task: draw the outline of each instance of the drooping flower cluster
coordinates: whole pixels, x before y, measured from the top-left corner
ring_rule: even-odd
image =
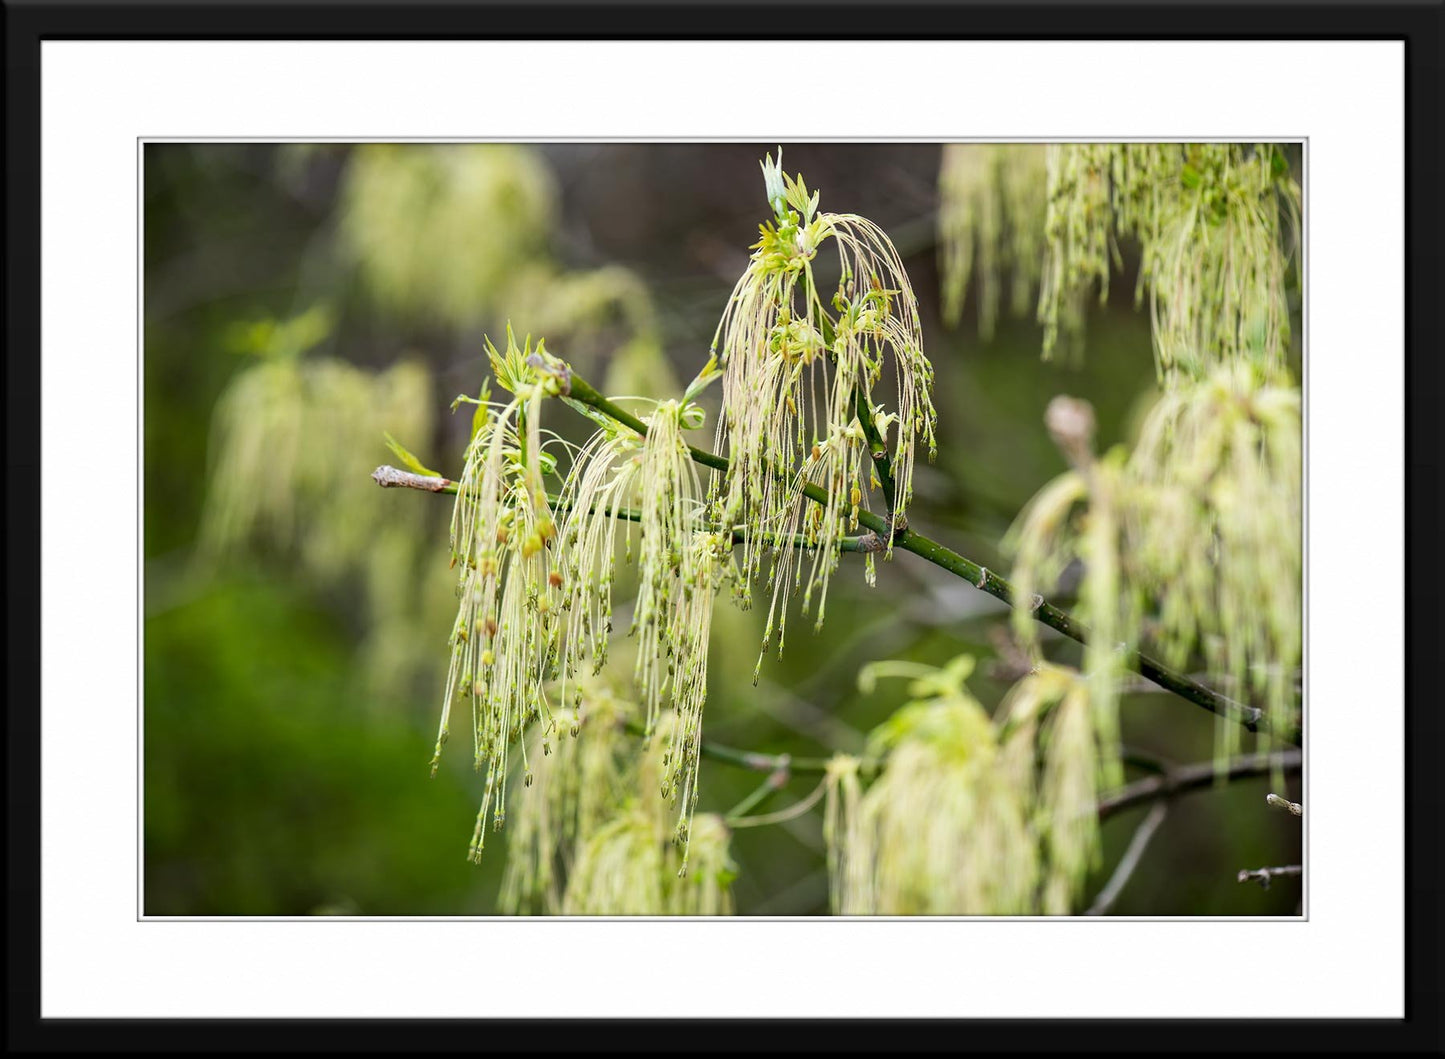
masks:
[[[835,912],[847,915],[963,915],[1024,914],[1033,910],[1040,871],[1038,844],[1030,826],[1033,772],[1009,767],[998,733],[985,710],[963,685],[973,661],[964,655],[944,669],[923,671],[909,688],[913,700],[875,730],[868,742],[868,756],[883,761],[880,774],[860,797],[856,788],[856,770],[845,761],[830,770],[829,806],[826,811]],[[880,673],[899,665],[873,667]]]
[[[911,496],[914,453],[920,439],[933,455],[935,417],[931,399],[932,369],[923,353],[916,299],[896,249],[877,225],[855,214],[818,213],[818,194],[810,195],[802,179],[787,178],[769,156],[762,169],[775,220],[763,224],[747,269],[735,287],[714,339],[714,353],[723,369],[723,412],[717,428],[717,443],[731,461],[720,491],[721,518],[742,532],[742,597],[770,554],[774,602],[764,643],[776,631],[781,649],[788,593],[803,582],[796,550],[778,545],[783,536],[800,532],[815,550],[803,602],[807,611],[817,590],[817,623],[823,621],[828,581],[836,565],[839,539],[857,526],[857,511],[869,508],[869,491],[881,484],[874,471],[874,460],[891,463],[890,514],[900,520]],[[819,254],[831,239],[837,252],[836,289],[826,304],[821,288]],[[890,414],[876,402],[875,391],[891,359],[896,406]],[[828,492],[831,502],[804,510],[804,491],[811,486]],[[890,452],[887,433],[895,430]]]
[[[1124,510],[1133,492],[1123,472],[1125,451],[1118,447],[1096,460],[1092,449],[1094,426],[1092,409],[1084,402],[1060,396],[1050,403],[1046,416],[1050,432],[1073,466],[1040,491],[1025,507],[1004,541],[1004,548],[1015,551],[1013,629],[1024,644],[1033,645],[1038,641],[1032,603],[1036,595],[1054,586],[1069,565],[1078,560],[1088,572],[1079,589],[1079,608],[1090,630],[1084,650],[1084,670],[1090,681],[1091,714],[1101,745],[1108,749],[1103,765],[1109,786],[1123,781],[1117,756],[1119,687],[1128,672],[1126,654],[1137,646],[1142,615],[1141,586],[1125,577],[1122,569],[1129,543],[1125,535]]]
[[[1262,705],[1275,731],[1292,731],[1299,721],[1295,682],[1303,651],[1302,462],[1302,409],[1299,388],[1268,381],[1258,367],[1241,364],[1218,369],[1198,384],[1169,391],[1149,413],[1126,469],[1136,499],[1128,520],[1131,566],[1158,604],[1156,639],[1167,663],[1179,668],[1191,657],[1201,657],[1210,673],[1221,675],[1234,695]],[[1234,752],[1240,732],[1237,724],[1221,726],[1220,754]]]
[[[541,152],[527,144],[437,144],[287,145],[280,153],[283,171],[301,191],[315,176],[312,167],[323,153],[338,155],[342,165],[338,235],[375,307],[391,314],[468,331],[497,318],[502,307],[514,319],[527,319],[533,331],[572,346],[575,368],[592,374],[591,350],[609,350],[604,385],[609,393],[672,392],[678,383],[663,350],[658,315],[647,286],[639,274],[613,263],[593,270],[570,271],[550,253],[560,218],[557,188]]]
[[[1071,560],[1084,562],[1079,611],[1091,632],[1084,658],[1101,739],[1109,738],[1118,686],[1125,674],[1122,649],[1145,644],[1174,668],[1200,657],[1212,679],[1223,679],[1234,696],[1263,703],[1271,727],[1286,732],[1299,723],[1294,681],[1302,650],[1301,425],[1298,388],[1268,382],[1261,368],[1244,363],[1219,368],[1199,383],[1176,385],[1149,411],[1132,455],[1120,446],[1096,460],[1076,425],[1054,432],[1076,466],[1042,489],[1021,514],[1007,542],[1015,549],[1016,629],[1028,642],[1033,638],[1032,593],[1049,590]],[[1223,756],[1237,748],[1239,726],[1222,722],[1217,750]],[[1050,420],[1065,420],[1070,399],[1055,399]]]
[[[665,789],[665,777],[671,770],[668,760],[678,721],[671,712],[661,716],[654,734],[628,772],[625,787],[631,792],[614,807],[612,817],[580,840],[562,899],[562,912],[573,915],[729,915],[733,910],[730,885],[737,872],[729,851],[731,834],[721,818],[712,813],[697,816],[686,843],[675,842],[676,829],[669,823],[671,801]]]
[[[493,826],[500,828],[505,818],[505,780],[510,745],[519,743],[526,768],[526,743],[519,738],[532,720],[550,721],[550,707],[544,688],[555,660],[561,577],[553,558],[556,527],[543,480],[542,400],[558,391],[557,377],[546,369],[552,363],[542,344],[518,347],[509,328],[505,352],[487,343],[495,379],[514,396],[506,403],[488,401],[485,389],[477,408],[456,497],[451,530],[452,563],[460,569],[457,591],[461,601],[450,639],[451,655],[433,770],[449,734],[451,707],[456,700],[470,703],[475,766],[487,771],[486,790],[473,838],[472,857],[478,856],[483,846],[487,811],[494,799]]]
[[[943,148],[939,179],[939,254],[943,319],[952,326],[959,322],[970,282],[977,278],[978,332],[986,339],[993,335],[1008,275],[1007,298],[1010,311],[1019,318],[1033,312],[1042,275],[1047,175],[1044,144],[1001,143],[997,144],[946,144]]]
[[[1149,296],[1157,364],[1161,379],[1198,378],[1220,364],[1246,359],[1273,371],[1283,364],[1290,338],[1288,290],[1289,260],[1298,241],[1300,189],[1280,148],[1270,144],[1063,144],[1050,146],[1048,157],[1047,261],[1039,311],[1045,330],[1045,354],[1082,336],[1082,296],[1096,286],[1101,302],[1107,295],[1111,258],[1117,259],[1116,237],[1137,238],[1142,254],[1137,297]]]
[[[701,410],[688,402],[663,401],[648,418],[646,435],[605,426],[580,453],[562,497],[569,510],[563,532],[571,578],[567,604],[568,630],[563,679],[586,669],[588,658],[595,673],[606,660],[611,626],[611,585],[619,532],[630,555],[633,529],[637,530],[638,588],[630,631],[638,640],[633,674],[644,705],[645,731],[653,732],[663,711],[672,710],[678,722],[669,728],[666,768],[659,782],[665,794],[681,803],[677,832],[685,847],[697,795],[697,776],[713,602],[731,547],[731,537],[708,529],[701,483],[682,434],[685,429],[701,425]],[[624,508],[624,501],[636,502],[637,508]]]
[[[812,562],[803,608],[816,591],[819,623],[844,534],[855,527],[868,490],[882,487],[896,528],[911,494],[914,448],[920,438],[933,448],[932,372],[922,352],[916,301],[895,249],[877,226],[852,214],[817,214],[817,198],[767,160],[763,172],[777,222],[768,224],[719,328],[720,348],[680,401],[657,401],[644,422],[588,410],[601,429],[575,454],[560,495],[549,499],[541,477],[552,470],[540,425],[541,401],[550,395],[569,399],[569,371],[541,348],[517,347],[509,328],[505,354],[488,345],[498,383],[514,395],[507,403],[480,398],[453,519],[453,553],[462,566],[450,672],[436,754],[447,738],[452,701],[467,698],[472,704],[475,760],[489,774],[472,853],[479,853],[488,809],[497,828],[505,817],[505,780],[511,744],[518,744],[530,780],[525,732],[538,721],[544,736],[556,730],[554,695],[575,718],[585,708],[583,683],[607,663],[613,623],[612,589],[619,550],[637,563],[637,590],[628,631],[635,640],[634,677],[642,706],[641,728],[661,745],[655,787],[679,811],[673,833],[686,872],[696,806],[713,597],[729,581],[743,600],[766,555],[773,555],[773,601],[764,648],[776,622],[780,643],[789,588],[801,585],[803,562]],[[708,499],[683,434],[703,424],[696,394],[718,376],[724,379],[724,438],[733,468]],[[817,250],[831,239],[837,249],[837,288],[825,310],[814,273]],[[891,357],[897,411],[886,413],[873,394]],[[618,816],[604,846],[630,843],[636,829]],[[594,866],[604,850],[590,842],[578,862]],[[736,540],[744,546],[741,564],[730,558]],[[825,502],[805,508],[804,492]]]
[[[865,688],[878,673],[913,675],[909,702],[870,735],[866,760],[839,754],[828,764],[824,826],[833,912],[846,915],[933,914],[950,915],[1068,914],[1098,853],[1097,793],[1100,782],[1100,747],[1091,719],[1088,682],[1072,670],[1043,664],[1022,679],[1006,697],[993,721],[963,685],[973,668],[973,658],[963,655],[939,670],[910,663],[881,663],[862,671]],[[879,775],[864,791],[863,776],[875,769]]]
[[[633,793],[632,775],[635,740],[624,731],[624,724],[635,717],[636,706],[617,695],[604,681],[587,679],[574,707],[560,705],[554,715],[558,725],[550,732],[534,728],[532,756],[536,763],[508,831],[508,856],[499,904],[503,913],[520,914],[535,908],[554,915],[561,911],[567,861],[605,825]]]
[[[917,442],[935,443],[931,368],[923,355],[916,300],[896,251],[876,224],[852,214],[819,214],[802,181],[785,178],[769,158],[763,171],[774,213],[723,318],[713,358],[680,401],[657,401],[642,421],[570,402],[597,420],[600,430],[576,452],[559,496],[548,496],[543,479],[553,468],[540,413],[547,396],[571,400],[569,369],[529,340],[519,347],[509,327],[505,352],[487,344],[496,381],[512,398],[493,402],[485,387],[477,405],[451,526],[460,600],[436,755],[447,739],[453,702],[471,704],[475,764],[488,775],[471,854],[479,857],[487,823],[502,827],[512,746],[520,750],[525,803],[504,893],[505,905],[577,912],[712,914],[730,909],[728,828],[714,816],[695,817],[713,599],[727,581],[746,589],[770,555],[773,599],[764,646],[776,625],[781,645],[787,597],[811,562],[802,604],[822,621],[829,577],[871,491],[881,489],[894,531],[904,524]],[[633,674],[641,706],[635,721],[591,683],[607,661],[613,628],[613,583],[619,553],[638,568],[629,632],[634,641]],[[719,434],[732,458],[730,470],[708,498],[683,433],[703,424],[695,394],[718,376],[725,382]],[[837,252],[836,287],[825,309],[816,274],[818,250],[831,239]],[[616,738],[621,723],[635,724],[648,741],[643,758],[630,765]],[[875,394],[891,358],[893,412]],[[589,803],[580,794],[587,783],[601,793]],[[740,564],[730,559],[735,541],[743,544]],[[662,868],[685,882],[659,881]]]
[[[437,318],[462,326],[477,324],[491,311],[520,263],[541,258],[557,208],[557,189],[540,155],[520,144],[449,144],[403,145],[377,143],[355,146],[343,171],[339,235],[355,260],[361,280],[379,305],[402,316]]]
[[[451,705],[459,699],[471,702],[476,766],[487,770],[486,788],[471,851],[479,857],[489,808],[498,829],[505,818],[505,781],[512,744],[520,748],[525,778],[532,780],[525,732],[538,721],[544,743],[557,730],[554,697],[578,719],[587,709],[585,687],[606,662],[612,626],[612,572],[622,550],[638,559],[638,591],[630,628],[637,640],[634,673],[643,704],[643,731],[652,736],[664,711],[669,718],[656,791],[680,807],[674,830],[685,870],[695,805],[712,606],[731,546],[731,535],[709,531],[701,484],[681,432],[701,425],[701,410],[689,401],[661,401],[637,430],[609,419],[576,455],[560,496],[550,498],[542,478],[556,467],[545,447],[540,410],[546,397],[567,397],[570,375],[540,344],[518,346],[510,328],[504,353],[487,343],[495,378],[513,397],[508,402],[492,402],[485,390],[479,400],[453,515],[452,544],[461,601],[452,636],[452,656],[433,770],[449,733]]]
[[[1106,778],[1105,773],[1117,759],[1118,746],[1101,740],[1094,716],[1090,682],[1065,667],[1042,664],[1016,684],[1000,706],[1005,757],[1021,783],[1034,776],[1042,757],[1041,777],[1036,790],[1033,826],[1040,840],[1043,874],[1038,910],[1047,915],[1067,914],[1078,897],[1088,873],[1100,858],[1097,802],[1099,788],[1116,786],[1122,778],[1118,771]]]
[[[329,587],[353,588],[368,614],[370,633],[357,651],[357,672],[370,690],[402,691],[430,665],[434,646],[422,631],[421,617],[448,592],[447,579],[428,562],[425,545],[432,513],[412,506],[375,524],[355,513],[377,503],[374,486],[356,472],[357,453],[384,451],[380,445],[388,430],[409,437],[428,437],[433,427],[432,375],[419,362],[403,361],[375,374],[312,350],[330,336],[335,318],[324,302],[286,320],[262,318],[233,327],[231,346],[250,360],[231,380],[217,402],[210,442],[207,490],[197,541],[198,567],[208,572],[255,553],[284,557],[299,573]]]

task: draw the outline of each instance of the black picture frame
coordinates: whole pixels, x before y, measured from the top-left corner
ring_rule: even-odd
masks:
[[[883,39],[956,38],[983,40],[1304,39],[1403,40],[1406,47],[1406,467],[1406,856],[1406,1017],[1399,1021],[967,1020],[859,1021],[693,1022],[677,1027],[672,1020],[560,1021],[545,1025],[509,1020],[441,1022],[46,1020],[40,1019],[40,607],[40,383],[40,46],[45,40],[502,39],[727,39],[769,35],[803,22],[818,5],[544,3],[72,3],[56,0],[4,6],[7,164],[5,168],[7,652],[7,1045],[9,1050],[257,1050],[282,1046],[311,1050],[446,1050],[478,1047],[514,1050],[720,1051],[758,1047],[804,1051],[1100,1050],[1141,1051],[1441,1051],[1445,1044],[1440,1011],[1442,926],[1440,753],[1445,743],[1426,664],[1439,643],[1437,532],[1442,445],[1439,430],[1442,277],[1441,169],[1441,46],[1445,23],[1441,3],[910,3],[889,5],[889,34],[871,17],[854,20]]]

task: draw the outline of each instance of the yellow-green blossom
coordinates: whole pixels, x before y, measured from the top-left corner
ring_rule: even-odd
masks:
[[[1100,761],[1116,757],[1114,750],[1101,755],[1089,694],[1090,684],[1072,669],[1044,664],[1018,682],[1000,706],[1004,731],[1008,732],[1005,752],[1015,764],[1015,782],[1032,786],[1040,757],[1043,765],[1035,802],[1034,827],[1041,839],[1044,866],[1039,911],[1051,915],[1068,914],[1079,895],[1089,871],[1099,860],[1097,796],[1101,778]]]
[[[432,376],[421,364],[405,360],[377,373],[307,351],[329,334],[330,313],[318,305],[288,321],[256,320],[236,329],[235,348],[256,357],[236,374],[218,400],[211,433],[207,490],[198,536],[197,557],[202,569],[215,569],[245,552],[281,553],[300,572],[323,584],[357,589],[366,609],[368,634],[357,653],[357,673],[373,701],[381,689],[399,693],[428,667],[433,647],[424,631],[426,617],[449,589],[442,571],[427,563],[425,541],[435,513],[411,505],[391,511],[384,520],[365,516],[379,506],[375,486],[356,470],[367,452],[382,455],[387,430],[409,439],[429,439],[433,428]]]
[[[1116,237],[1134,237],[1142,249],[1137,297],[1149,297],[1158,370],[1163,381],[1200,378],[1215,366],[1246,360],[1274,373],[1283,365],[1290,338],[1289,262],[1298,240],[1301,194],[1280,148],[1270,144],[1059,144],[1049,148],[1047,221],[1048,257],[1039,311],[1045,330],[1045,357],[1064,339],[1076,343],[1082,334],[1081,297],[1097,286],[1101,302],[1107,295],[1111,260],[1117,259]]]
[[[668,732],[667,769],[657,782],[665,795],[680,802],[677,832],[685,847],[696,799],[702,709],[706,698],[708,649],[714,596],[727,567],[732,537],[708,530],[701,484],[682,432],[696,422],[696,406],[664,400],[648,418],[645,437],[622,429],[601,431],[580,452],[563,496],[569,508],[563,534],[568,582],[565,680],[583,669],[584,658],[599,669],[606,655],[611,625],[611,584],[619,533],[631,555],[633,532],[637,533],[638,587],[630,631],[638,640],[633,672],[643,706],[646,731],[653,732],[663,711],[672,711],[678,721]]]
[[[651,815],[636,804],[597,830],[583,845],[568,879],[562,906],[565,915],[658,915],[665,913],[666,879],[664,872],[665,847],[659,840]]]
[[[948,324],[957,325],[970,282],[976,278],[979,334],[992,337],[1008,274],[1008,307],[1018,317],[1032,311],[1042,274],[1047,186],[1046,147],[1040,144],[947,144],[943,146],[939,180],[939,255],[943,317]]]
[[[679,867],[668,886],[669,894],[668,912],[674,915],[707,916],[730,915],[734,912],[731,884],[737,875],[737,867],[730,854],[731,834],[722,817],[714,813],[699,814],[692,823],[688,848],[692,864],[684,871]],[[675,850],[671,856],[677,860]]]
[[[973,661],[965,655],[941,671],[899,663],[876,666],[876,671],[917,672],[910,691],[915,698],[869,736],[868,755],[883,762],[880,773],[849,813],[851,770],[841,763],[831,773],[838,799],[829,808],[828,834],[833,847],[835,908],[840,914],[1011,915],[1032,912],[1040,875],[1039,852],[1031,826],[1029,790],[1019,785],[988,715],[963,685]]]
[[[511,291],[518,265],[541,258],[557,209],[557,192],[547,168],[534,148],[515,144],[362,144],[353,149],[342,178],[339,236],[357,264],[360,277],[373,297],[384,308],[406,317],[440,320],[462,327],[480,323]]]
[[[1035,597],[1052,590],[1065,569],[1075,560],[1083,564],[1085,575],[1080,587],[1078,611],[1090,631],[1084,650],[1084,670],[1090,683],[1089,699],[1094,728],[1105,753],[1101,763],[1108,785],[1117,785],[1124,778],[1116,750],[1119,742],[1118,706],[1119,686],[1129,671],[1125,659],[1138,643],[1142,618],[1141,586],[1124,575],[1127,547],[1125,516],[1135,492],[1124,473],[1125,451],[1118,446],[1097,460],[1092,453],[1093,413],[1085,403],[1057,397],[1049,406],[1047,418],[1052,435],[1075,467],[1048,484],[1025,506],[1003,544],[1015,554],[1013,627],[1023,644],[1036,647]]]
[[[1064,433],[1054,432],[1076,467],[1044,487],[1023,511],[1005,543],[1015,550],[1015,628],[1026,642],[1034,642],[1033,594],[1049,592],[1072,560],[1083,562],[1078,612],[1089,630],[1084,666],[1107,777],[1112,784],[1121,777],[1106,755],[1117,739],[1115,706],[1126,651],[1142,643],[1176,669],[1195,657],[1204,660],[1209,682],[1222,682],[1233,695],[1264,707],[1271,728],[1288,731],[1299,723],[1294,681],[1302,650],[1301,429],[1299,390],[1258,366],[1243,362],[1219,367],[1198,382],[1181,381],[1167,390],[1147,415],[1132,454],[1120,446],[1096,461]],[[1221,758],[1237,750],[1240,726],[1221,721],[1216,749]]]
[[[1260,369],[1240,364],[1218,369],[1197,384],[1172,388],[1148,414],[1125,472],[1131,486],[1132,509],[1128,518],[1130,574],[1158,604],[1156,641],[1167,663],[1178,668],[1191,657],[1203,657],[1209,672],[1226,678],[1229,691],[1264,707],[1273,729],[1286,732],[1299,724],[1295,679],[1302,655],[1302,428],[1300,392],[1295,385],[1268,382]],[[1219,754],[1230,754],[1238,747],[1239,725],[1220,724]]]
[[[505,353],[487,343],[495,378],[514,394],[508,403],[479,401],[454,508],[451,535],[453,561],[459,570],[459,608],[450,639],[452,651],[433,767],[449,734],[450,708],[457,699],[471,705],[475,766],[487,772],[486,789],[471,848],[475,858],[483,846],[486,813],[494,798],[493,824],[500,829],[505,818],[505,779],[510,745],[518,741],[525,764],[526,744],[520,739],[530,721],[550,721],[550,707],[544,689],[555,660],[559,597],[552,552],[557,532],[543,480],[541,404],[557,388],[554,376],[534,369],[551,363],[542,344],[518,346],[509,327]]]
[[[507,865],[499,903],[502,911],[516,915],[536,906],[553,915],[561,911],[565,859],[571,858],[631,795],[635,780],[632,763],[638,752],[637,740],[622,729],[625,722],[636,716],[636,707],[615,694],[603,681],[589,680],[577,692],[577,708],[560,707],[556,713],[557,727],[550,733],[534,729],[531,737],[533,766],[523,774],[523,789],[514,795],[513,821],[508,829]]]
[[[724,915],[732,913],[731,883],[737,871],[729,850],[730,831],[716,814],[701,814],[693,821],[688,841],[678,842],[666,777],[676,770],[671,762],[679,720],[670,711],[660,717],[652,737],[642,743],[626,782],[633,792],[615,811],[613,817],[582,842],[561,902],[564,913],[578,915]]]
[[[770,157],[762,166],[775,220],[763,224],[749,264],[733,291],[712,345],[723,371],[723,412],[717,428],[717,445],[728,453],[730,465],[720,491],[721,518],[742,533],[743,602],[749,579],[761,573],[765,556],[772,555],[773,610],[764,642],[775,630],[782,643],[786,594],[801,583],[802,571],[794,549],[777,544],[784,534],[801,533],[815,549],[804,600],[806,610],[818,590],[817,621],[822,623],[828,581],[835,567],[838,541],[857,526],[857,511],[869,508],[869,491],[875,484],[873,448],[860,417],[866,412],[878,429],[877,457],[891,456],[894,482],[893,512],[901,517],[911,496],[915,446],[920,439],[934,452],[932,369],[924,355],[916,299],[895,247],[873,222],[853,214],[820,213],[802,180],[786,177]],[[885,412],[874,393],[890,361],[895,411]],[[833,495],[831,503],[804,511],[803,488],[811,483]],[[836,289],[825,305],[818,272],[837,274]],[[817,260],[830,241],[837,254],[836,267]],[[895,432],[889,453],[888,430]]]

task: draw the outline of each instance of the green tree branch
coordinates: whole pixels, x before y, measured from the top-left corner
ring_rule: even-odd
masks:
[[[1008,581],[927,536],[905,526],[891,527],[889,519],[860,509],[857,521],[885,541],[891,530],[894,544],[952,573],[1012,607],[1018,594]],[[1251,732],[1271,731],[1263,709],[1239,703],[1134,649],[1124,655],[1125,665],[1157,685],[1194,704],[1242,725]],[[570,372],[565,382],[569,396],[643,435],[648,430],[645,423],[601,394],[585,380]],[[1030,601],[1034,619],[1079,643],[1087,643],[1088,629],[1065,611],[1036,596]],[[728,459],[689,445],[690,457],[700,465],[726,472]],[[830,499],[826,491],[812,483],[804,483],[802,493],[812,501],[826,505]],[[1299,732],[1275,732],[1283,740],[1298,745]]]

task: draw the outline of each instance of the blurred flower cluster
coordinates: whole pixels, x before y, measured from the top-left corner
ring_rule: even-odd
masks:
[[[566,270],[552,255],[560,213],[553,178],[535,148],[517,144],[365,144],[355,147],[344,170],[338,233],[363,283],[382,309],[409,321],[444,322],[464,333],[508,317],[528,320],[535,332],[570,341],[578,367],[586,367],[605,350],[609,357],[606,384],[611,391],[629,393],[655,386],[676,388],[672,370],[663,354],[656,312],[646,286],[636,274],[616,264],[589,270]]]
[[[945,320],[956,323],[970,279],[978,276],[980,332],[992,334],[1005,269],[1011,274],[1010,307],[1017,316],[1031,311],[1031,291],[1038,289],[1036,313],[1044,329],[1044,355],[1082,352],[1088,301],[1107,299],[1111,275],[1123,265],[1119,241],[1132,238],[1141,252],[1135,299],[1149,301],[1158,370],[1162,381],[1195,377],[1215,366],[1244,359],[1273,371],[1284,363],[1290,340],[1291,258],[1299,243],[1301,190],[1279,145],[1235,143],[1072,143],[1064,144],[955,144],[946,146],[940,171],[940,240]]]
[[[430,436],[434,425],[431,373],[420,363],[406,359],[376,374],[334,357],[305,355],[330,335],[332,314],[318,306],[288,320],[261,319],[233,328],[232,348],[254,360],[235,375],[219,400],[213,417],[207,490],[196,550],[202,571],[213,572],[247,552],[280,553],[323,586],[356,591],[368,616],[369,633],[358,654],[366,687],[397,692],[406,688],[432,655],[423,617],[444,594],[447,586],[429,561],[427,512],[415,508],[372,523],[355,515],[375,505],[375,487],[356,474],[358,453],[380,452],[390,429],[412,436]]]
[[[1194,378],[1214,367],[1246,359],[1272,372],[1283,365],[1290,337],[1287,285],[1290,257],[1299,241],[1300,190],[1279,147],[1269,144],[1063,144],[1049,147],[1047,236],[1048,254],[1040,315],[1045,324],[1045,356],[1053,350],[1060,334],[1081,334],[1077,295],[1096,285],[1101,300],[1107,296],[1111,259],[1118,259],[1115,238],[1130,235],[1141,245],[1141,260],[1136,299],[1149,298],[1157,363],[1161,379]]]
[[[640,721],[638,706],[618,696],[606,681],[588,678],[574,708],[559,708],[556,733],[532,732],[534,766],[529,787],[509,828],[506,873],[499,907],[508,914],[657,915],[723,915],[732,913],[730,885],[737,872],[729,852],[730,832],[717,814],[702,814],[693,819],[691,846],[692,866],[684,872],[684,851],[676,842],[664,777],[668,770],[664,760],[676,720],[670,713],[660,717],[653,737],[642,745],[624,726]]]
[[[1128,649],[1148,647],[1177,669],[1198,662],[1237,696],[1262,703],[1271,729],[1287,733],[1300,723],[1294,676],[1302,654],[1302,426],[1299,388],[1268,383],[1257,366],[1240,362],[1169,389],[1147,413],[1132,452],[1120,445],[1096,459],[1091,451],[1092,423],[1054,434],[1075,466],[1043,488],[1020,514],[1007,542],[1015,551],[1015,630],[1028,643],[1037,643],[1032,613],[1034,593],[1050,590],[1075,559],[1083,564],[1078,610],[1092,631],[1084,665],[1094,683],[1101,733],[1117,728],[1112,706],[1125,675],[1124,655]],[[1240,726],[1221,721],[1216,751],[1223,757],[1237,750]],[[1070,399],[1057,397],[1050,408],[1052,423],[1064,418]]]
[[[1007,305],[1014,315],[1024,317],[1033,311],[1042,274],[1046,205],[1046,148],[1041,144],[947,144],[943,147],[939,181],[939,253],[943,319],[955,327],[961,316],[969,286],[977,278],[978,333],[987,340],[993,336],[1007,276]]]
[[[886,661],[865,668],[859,678],[867,688],[880,676],[909,676],[909,702],[870,735],[865,757],[836,756],[829,768],[825,827],[835,913],[847,915],[1002,915],[1067,913],[1097,855],[1098,746],[1090,717],[1088,685],[1074,670],[1044,665],[1017,684],[993,719],[964,685],[975,664],[966,654],[941,668]],[[860,776],[872,770],[878,774],[863,792]]]
[[[1301,407],[1299,387],[1288,367],[1301,194],[1281,146],[1237,143],[1075,143],[1048,145],[952,145],[940,174],[942,250],[951,303],[962,296],[974,255],[981,264],[981,299],[997,299],[999,263],[1013,270],[1015,311],[1021,310],[1034,263],[1044,264],[1036,313],[1044,328],[1043,355],[1082,350],[1087,301],[1107,298],[1111,274],[1122,266],[1120,240],[1132,239],[1140,249],[1136,300],[1148,299],[1157,372],[1163,392],[1145,413],[1133,451],[1122,445],[1095,457],[1092,409],[1062,396],[1050,404],[1046,426],[1072,468],[1042,488],[1020,514],[1005,544],[1014,553],[1015,629],[1027,644],[1038,644],[1032,616],[1037,593],[1052,592],[1070,567],[1080,568],[1079,611],[1091,631],[1083,665],[1091,680],[1094,720],[1106,745],[1117,741],[1117,700],[1129,650],[1147,647],[1176,667],[1200,668],[1241,698],[1263,703],[1271,727],[1285,732],[1299,725],[1294,680],[1301,656]],[[1222,723],[1216,749],[1222,757],[1238,747],[1239,727]],[[982,304],[980,323],[993,319],[991,306]]]

